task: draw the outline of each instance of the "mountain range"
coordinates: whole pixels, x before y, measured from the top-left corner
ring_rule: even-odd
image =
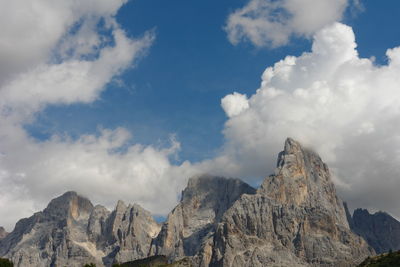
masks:
[[[388,251],[400,249],[400,223],[384,211],[372,214],[365,210],[357,208],[351,216],[346,204],[337,196],[328,167],[315,152],[289,137],[285,142],[283,151],[279,153],[275,173],[265,178],[261,186],[257,190],[239,179],[200,175],[190,178],[178,204],[169,214],[164,223],[157,223],[151,214],[137,204],[127,205],[119,200],[113,212],[100,205],[95,206],[86,198],[74,192],[68,192],[52,200],[45,209],[17,222],[13,231],[9,234],[0,226],[0,257],[7,258],[19,267],[69,266],[73,267],[93,263],[97,266],[105,266],[163,255],[170,262],[180,262],[180,266],[299,266],[332,266],[339,267],[356,266],[369,256]]]

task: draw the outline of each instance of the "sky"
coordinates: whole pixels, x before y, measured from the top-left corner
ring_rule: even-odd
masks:
[[[75,190],[95,202],[113,208],[118,199],[138,203],[157,216],[165,216],[176,204],[189,177],[203,173],[241,178],[255,186],[274,171],[277,155],[289,135],[318,152],[330,168],[339,194],[352,208],[361,207],[372,211],[385,210],[399,219],[400,159],[400,37],[399,19],[400,3],[394,0],[381,1],[365,0],[226,0],[219,1],[105,0],[59,1],[49,0],[13,1],[0,0],[3,7],[0,11],[0,224],[11,230],[17,220],[44,208],[49,200],[69,190]]]

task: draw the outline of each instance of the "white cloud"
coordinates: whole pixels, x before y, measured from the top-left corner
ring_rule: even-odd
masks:
[[[170,147],[143,146],[138,144],[133,144],[130,134],[124,129],[102,130],[98,133],[80,136],[76,141],[67,136],[52,136],[49,140],[39,141],[30,137],[23,127],[26,123],[34,122],[35,115],[49,105],[68,104],[80,102],[89,103],[96,100],[112,79],[123,71],[135,64],[138,59],[144,55],[154,39],[152,31],[145,33],[141,39],[130,39],[113,17],[126,0],[111,0],[60,1],[40,0],[38,1],[1,1],[2,6],[0,18],[0,210],[1,224],[11,230],[14,223],[19,219],[43,208],[50,199],[68,190],[76,190],[97,202],[111,206],[119,199],[131,202],[137,202],[156,213],[165,214],[176,203],[177,197],[186,179],[193,173],[189,163],[185,162],[179,167],[173,166],[168,159],[179,150],[179,143],[172,139]]]
[[[0,11],[0,30],[1,34],[0,53],[0,83],[5,80],[10,79],[16,74],[29,69],[47,60],[52,53],[54,48],[58,43],[66,41],[73,36],[69,32],[72,27],[82,24],[87,34],[90,38],[81,38],[81,46],[85,46],[96,45],[99,41],[93,39],[98,39],[98,35],[95,27],[100,18],[109,22],[126,0],[106,0],[62,1],[40,0],[33,1],[15,0],[11,1],[5,0],[0,0],[0,4],[2,7]]]
[[[43,208],[50,199],[59,195],[68,190],[74,190],[90,198],[95,203],[100,203],[112,208],[118,199],[139,203],[156,214],[167,214],[177,201],[177,196],[189,176],[193,175],[187,162],[177,168],[170,163],[169,157],[179,151],[179,143],[172,140],[169,148],[158,148],[153,146],[131,145],[126,144],[132,139],[130,135],[125,129],[103,130],[97,135],[85,135],[76,140],[55,136],[46,142],[35,142],[20,127],[1,130],[1,139],[8,142],[2,144],[3,157],[0,161],[0,169],[4,170],[0,176],[0,197],[1,223],[6,225],[9,229],[22,216],[29,216],[34,212]]]
[[[228,117],[232,117],[238,115],[249,107],[248,101],[246,95],[243,95],[236,92],[232,93],[234,94],[230,94],[224,97],[221,101],[221,105]]]
[[[271,0],[250,0],[248,4],[229,15],[225,29],[228,33],[228,37],[231,43],[236,44],[243,40],[247,40],[258,47],[268,46],[269,47],[277,47],[287,44],[292,36],[303,37],[310,37],[318,30],[336,21],[340,21],[348,4],[348,0],[279,0],[275,1]]]
[[[276,154],[281,150],[285,138],[290,136],[315,149],[330,166],[335,176],[336,183],[343,198],[350,201],[353,207],[360,207],[385,210],[400,217],[400,209],[397,204],[400,200],[398,192],[400,185],[400,104],[400,47],[387,50],[388,64],[383,66],[376,66],[370,59],[360,58],[357,53],[354,34],[351,28],[339,23],[335,23],[316,33],[311,52],[305,53],[298,57],[289,56],[266,69],[262,77],[261,87],[248,100],[249,107],[236,116],[231,116],[232,106],[227,111],[228,120],[224,132],[227,141],[222,154],[214,161],[203,162],[205,168],[212,168],[223,174],[246,177],[251,181],[274,171]]]
[[[143,38],[137,41],[127,38],[121,29],[115,29],[113,33],[116,44],[112,47],[107,47],[100,50],[98,58],[94,60],[87,60],[69,59],[57,64],[42,63],[21,74],[16,75],[14,79],[4,84],[0,90],[0,107],[3,111],[12,109],[13,120],[19,120],[30,119],[30,115],[33,115],[47,104],[67,104],[79,102],[91,102],[95,100],[104,87],[112,78],[123,70],[130,66],[133,61],[151,44],[153,37],[150,33]]]

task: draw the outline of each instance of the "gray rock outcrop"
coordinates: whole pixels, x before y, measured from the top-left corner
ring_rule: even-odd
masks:
[[[161,227],[154,220],[150,213],[138,205],[135,204],[126,206],[122,201],[119,201],[115,209],[106,220],[106,228],[103,235],[106,239],[106,241],[103,245],[108,256],[102,259],[106,265],[110,265],[115,262],[121,263],[135,260],[147,257],[149,252],[152,239],[156,237],[159,232]],[[101,238],[99,231],[97,236]]]
[[[123,262],[146,257],[152,240],[158,233],[160,226],[154,221],[149,212],[137,205],[124,206],[123,202],[119,202],[115,210],[111,212],[101,206],[94,207],[90,201],[74,192],[68,192],[52,200],[44,211],[36,213],[29,218],[20,220],[13,231],[0,241],[0,256],[11,259],[17,267],[65,266],[80,267],[87,263],[94,263],[98,266],[111,266],[113,262]]]
[[[68,192],[63,195],[51,201],[44,211],[36,213],[29,218],[20,220],[16,225],[14,230],[5,238],[0,241],[0,256],[11,259],[15,266],[28,266],[81,266],[82,262],[97,262],[96,257],[92,251],[89,246],[85,237],[87,222],[93,206],[88,199],[79,196],[74,192]]]
[[[8,231],[7,233],[6,230],[2,227],[0,227],[0,239],[4,238],[8,235]]]
[[[360,262],[366,257],[374,253],[364,240],[350,231],[343,205],[337,196],[328,168],[316,153],[303,147],[297,142],[291,139],[286,139],[284,151],[279,154],[277,168],[274,175],[266,178],[256,195],[244,195],[227,210],[218,226],[214,239],[212,260],[210,266],[339,266],[353,266]]]
[[[168,216],[167,221],[163,224],[162,229],[157,238],[153,241],[151,255],[166,255],[172,261],[188,256],[193,256],[197,255],[196,261],[199,266],[207,266],[211,259],[213,235],[217,224],[220,220],[227,209],[243,194],[253,194],[257,191],[247,184],[238,179],[211,176],[207,175],[200,175],[189,179],[187,186],[182,193],[181,201]]]
[[[384,212],[378,212],[371,214],[365,209],[356,209],[354,212],[352,217],[350,217],[350,224],[353,231],[363,237],[367,241],[369,245],[373,247],[378,254],[379,254],[391,251],[389,250],[396,251],[400,250],[400,222],[388,214]]]

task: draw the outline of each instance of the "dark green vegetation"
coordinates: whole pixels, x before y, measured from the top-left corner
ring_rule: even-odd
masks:
[[[96,267],[96,264],[92,263],[88,263],[90,264],[86,264],[82,267]]]
[[[164,256],[153,256],[143,259],[141,259],[133,261],[120,264],[114,264],[113,267],[150,267],[167,266],[168,262],[167,258]]]
[[[188,259],[183,259],[179,261],[172,263],[169,264],[168,261],[167,257],[163,256],[152,256],[147,258],[133,261],[120,264],[114,264],[113,267],[191,267],[190,263]]]
[[[0,258],[0,267],[13,267],[13,263],[11,261],[7,259]]]
[[[357,267],[400,267],[400,251],[396,251],[398,252],[391,252],[379,255],[375,257],[369,257]]]

